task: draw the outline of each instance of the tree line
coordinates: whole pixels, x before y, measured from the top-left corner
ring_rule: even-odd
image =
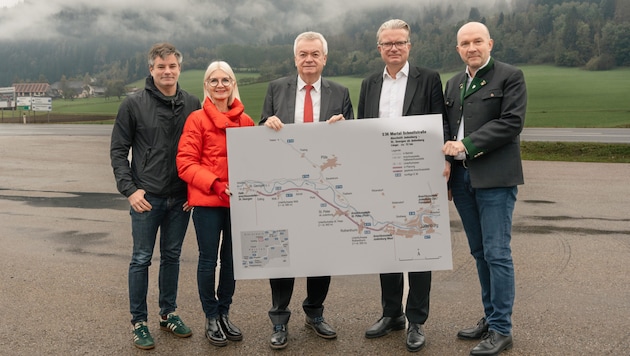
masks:
[[[439,70],[448,71],[461,68],[461,61],[455,50],[457,28],[467,21],[480,21],[487,25],[495,42],[492,55],[503,61],[514,64],[546,64],[595,70],[606,70],[621,66],[630,66],[630,1],[624,0],[528,0],[513,2],[512,10],[492,13],[486,9],[471,7],[467,16],[458,18],[452,5],[444,4],[426,8],[408,24],[412,27],[410,61],[415,64]],[[55,41],[8,42],[0,45],[4,70],[0,74],[0,87],[19,82],[57,81],[61,78],[84,80],[86,76],[93,78],[98,85],[120,91],[121,83],[128,83],[147,76],[146,51],[154,41],[128,43],[120,39],[103,38],[86,40],[66,39]],[[191,38],[175,43],[184,55],[184,69],[205,69],[209,62],[215,59],[225,60],[237,69],[259,72],[262,82],[294,72],[292,48],[296,33],[283,33],[262,44],[231,43],[228,39]],[[329,43],[329,53],[325,74],[329,76],[341,75],[362,76],[382,69],[382,62],[376,51],[376,30],[381,23],[390,18],[401,18],[410,9],[391,8],[363,12],[348,21],[338,33],[329,34],[322,31]],[[506,0],[497,0],[495,10],[506,9]]]

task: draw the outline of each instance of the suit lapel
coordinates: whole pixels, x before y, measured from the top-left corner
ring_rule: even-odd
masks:
[[[409,111],[412,102],[414,97],[418,86],[419,76],[419,72],[416,67],[410,66],[409,71],[409,76],[408,76],[403,105],[403,116],[406,116]]]
[[[322,77],[321,82],[320,104],[319,121],[324,121],[328,119],[328,117],[326,117],[331,98],[331,90],[328,82]]]
[[[479,90],[488,83],[484,77],[493,67],[494,61],[491,57],[488,64],[477,72],[472,80],[470,86],[463,92],[465,93],[462,98],[464,99],[473,94]],[[464,76],[464,88],[466,84],[466,76]]]
[[[297,81],[297,75],[291,79],[287,80],[287,84],[286,89],[287,91],[284,96],[287,100],[287,114],[290,118],[290,122],[293,123],[295,122],[295,107],[296,103]]]
[[[379,109],[380,99],[382,88],[383,82],[382,71],[381,74],[376,76],[373,81],[372,85],[373,90],[371,96],[367,99],[370,101],[366,104],[369,106],[369,110],[370,111],[366,110],[366,116],[375,118],[379,117]]]

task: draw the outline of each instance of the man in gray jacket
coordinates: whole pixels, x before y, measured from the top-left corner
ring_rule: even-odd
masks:
[[[467,68],[448,81],[445,88],[446,113],[452,137],[444,144],[443,153],[452,157],[452,168],[449,182],[453,200],[463,223],[471,253],[475,259],[481,287],[481,296],[484,314],[475,327],[460,330],[457,336],[462,339],[484,339],[471,350],[471,355],[496,355],[512,347],[512,323],[511,318],[515,294],[514,269],[510,245],[511,239],[512,217],[517,195],[517,186],[524,183],[520,152],[520,134],[524,125],[527,99],[526,88],[522,71],[510,65],[494,60],[491,56],[493,41],[486,26],[476,21],[462,25],[457,34],[457,49]]]
[[[130,307],[134,345],[141,349],[153,349],[155,344],[147,325],[148,314],[147,310],[148,270],[150,266],[158,230],[160,231],[160,260],[159,285],[160,328],[180,337],[189,337],[192,333],[175,312],[178,283],[180,254],[190,215],[190,209],[187,204],[187,185],[178,177],[175,160],[179,140],[185,121],[190,113],[200,108],[200,100],[179,88],[178,79],[181,69],[182,55],[172,44],[162,43],[153,46],[149,52],[148,61],[150,73],[143,91],[129,96],[121,103],[112,132],[110,151],[110,157],[118,189],[129,201],[132,227],[133,249],[128,278]],[[133,157],[130,164],[128,158],[131,149]]]

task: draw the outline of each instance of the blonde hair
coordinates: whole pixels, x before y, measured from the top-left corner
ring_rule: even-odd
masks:
[[[223,61],[213,61],[208,67],[204,75],[203,82],[204,98],[204,102],[208,99],[212,101],[212,99],[205,83],[215,71],[220,70],[224,72],[229,76],[232,81],[232,91],[228,100],[228,105],[232,105],[235,98],[240,100],[240,96],[235,75],[231,67],[227,62]]]

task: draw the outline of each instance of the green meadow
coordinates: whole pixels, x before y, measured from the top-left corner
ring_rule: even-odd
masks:
[[[630,68],[625,68],[600,72],[591,72],[573,68],[564,68],[549,66],[523,66],[522,69],[525,75],[528,89],[528,109],[525,127],[630,127]],[[521,147],[524,160],[533,160],[630,163],[630,145],[618,144],[531,142],[523,142]],[[66,115],[111,117],[113,119],[85,122],[111,124],[120,104],[119,98],[91,98],[70,100],[56,99],[53,103],[53,113]],[[259,121],[268,82],[263,83],[245,84],[239,86],[240,95],[248,113],[255,121]],[[203,95],[202,86],[203,70],[190,70],[182,73],[179,80],[181,87],[202,99]],[[353,105],[357,105],[362,78],[354,77],[328,77],[349,88]],[[237,80],[247,82],[258,75],[250,73],[237,73]],[[444,84],[456,73],[440,73]],[[141,88],[145,85],[143,79],[129,85]],[[37,115],[45,117],[45,112]]]
[[[523,70],[525,75],[528,89],[528,108],[525,127],[630,127],[630,67],[608,71],[586,71],[575,68],[565,68],[550,66],[523,66]],[[92,98],[70,100],[56,99],[53,103],[53,113],[85,115],[115,115],[120,102],[117,98]],[[267,83],[239,85],[240,95],[248,113],[255,121],[259,121]],[[202,86],[203,70],[190,70],[182,73],[180,77],[180,86],[198,97],[203,98]],[[362,77],[329,77],[349,88],[353,105],[357,105]],[[250,73],[245,74],[237,73],[238,80],[257,76]],[[444,83],[456,73],[441,73]],[[130,86],[143,87],[144,79],[130,84]]]

